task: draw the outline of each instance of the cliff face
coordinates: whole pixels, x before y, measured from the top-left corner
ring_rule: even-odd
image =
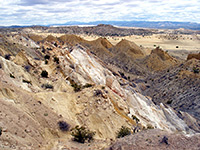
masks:
[[[132,129],[138,128],[140,131],[149,126],[169,132],[178,132],[186,134],[195,134],[194,130],[188,127],[188,123],[181,119],[171,107],[161,104],[155,105],[150,98],[139,93],[137,88],[130,81],[126,80],[110,71],[106,64],[82,45],[78,44],[73,46],[61,41],[51,41],[55,39],[49,36],[48,40],[42,42],[38,45],[31,40],[32,44],[30,44],[23,50],[12,56],[9,61],[0,56],[0,95],[1,111],[2,121],[0,125],[3,131],[1,143],[1,147],[5,148],[14,146],[18,148],[39,149],[39,148],[48,149],[61,149],[67,147],[62,143],[71,141],[71,136],[69,132],[64,133],[59,130],[58,123],[59,120],[64,120],[72,127],[79,125],[87,126],[91,130],[96,132],[95,140],[100,141],[101,148],[108,144],[115,139],[116,133],[121,126],[126,126]],[[8,40],[17,42],[17,38]],[[122,86],[122,82],[126,83],[126,86]],[[134,116],[140,121],[136,121],[133,117]],[[41,74],[46,71],[46,75]],[[187,116],[192,118],[188,113]],[[25,42],[29,42],[28,38]],[[194,123],[195,119],[194,120],[190,125]]]

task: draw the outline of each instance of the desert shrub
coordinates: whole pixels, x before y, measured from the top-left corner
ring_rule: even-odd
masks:
[[[48,60],[45,60],[45,64],[48,64]]]
[[[168,140],[169,139],[165,136],[164,136],[161,141],[161,143],[163,143],[167,145],[169,145]]]
[[[30,71],[31,67],[32,66],[27,65],[23,67],[25,68],[24,69],[28,72]]]
[[[193,72],[197,74],[197,72],[198,74],[200,70],[198,69],[200,68],[195,67],[193,67]]]
[[[45,53],[46,51],[43,45],[42,47],[42,52]]]
[[[0,127],[0,137],[2,134],[2,127]]]
[[[45,55],[44,58],[45,59],[49,60],[50,58],[50,56],[49,55]]]
[[[22,79],[24,80],[21,81],[28,84],[32,84],[32,82],[27,80]]]
[[[79,85],[76,83],[72,83],[71,85],[74,89],[75,92],[77,92],[81,91],[81,87],[82,89],[81,85]]]
[[[10,60],[11,55],[10,54],[6,54],[5,57],[5,59]]]
[[[73,69],[75,69],[74,65],[72,64],[70,64],[69,67]]]
[[[91,142],[89,141],[93,140],[93,136],[95,135],[95,132],[89,131],[91,130],[84,128],[86,127],[80,126],[82,127],[77,126],[76,127],[72,129],[71,135],[73,136],[73,140],[78,142],[81,143],[85,143],[85,141]]]
[[[117,133],[117,138],[125,137],[126,136],[131,134],[131,129],[127,127],[124,126],[123,125]]]
[[[47,78],[48,78],[48,72],[45,70],[43,70],[41,74],[42,77]]]
[[[49,50],[50,51],[54,49],[50,48],[47,48],[47,50]]]
[[[93,86],[94,85],[88,83],[84,85],[83,88],[88,88]]]
[[[170,105],[172,102],[172,100],[168,100],[167,103],[168,104]]]
[[[58,65],[59,63],[59,58],[58,57],[54,57],[54,63],[55,61]]]
[[[154,128],[151,124],[147,124],[147,129],[154,129]]]
[[[35,57],[34,59],[39,61],[40,59],[41,58]]]
[[[10,73],[10,77],[13,78],[15,78],[15,76]]]
[[[58,47],[58,44],[56,42],[54,43],[55,47]]]
[[[94,91],[94,96],[102,96],[103,94],[104,93],[100,90],[98,89]]]
[[[70,125],[64,121],[59,121],[58,124],[60,130],[63,131],[68,131],[70,127]]]
[[[48,113],[44,113],[44,116],[48,116]]]
[[[179,46],[176,46],[176,48],[179,48]]]
[[[126,79],[127,81],[127,78],[123,72],[118,71],[122,78]]]
[[[2,66],[0,63],[0,68],[1,70]]]
[[[134,115],[132,115],[132,119],[136,121],[137,124],[140,120]]]
[[[54,88],[53,85],[46,83],[47,84],[42,84],[42,88],[49,89],[53,89]]]

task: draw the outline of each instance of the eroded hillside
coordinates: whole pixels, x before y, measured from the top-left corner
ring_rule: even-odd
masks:
[[[0,73],[1,77],[0,84],[1,120],[1,125],[2,131],[0,147],[6,149],[61,149],[65,148],[74,149],[101,149],[106,147],[116,140],[116,133],[122,125],[131,128],[132,132],[144,130],[151,128],[163,130],[167,132],[194,135],[200,128],[197,120],[184,110],[177,113],[174,109],[167,105],[158,102],[154,104],[151,97],[142,95],[141,90],[148,88],[152,88],[148,82],[143,82],[146,76],[179,65],[180,61],[170,56],[165,52],[160,49],[156,49],[148,56],[145,55],[140,47],[130,41],[124,40],[115,46],[105,39],[101,38],[94,41],[87,41],[74,35],[64,35],[60,37],[49,36],[45,37],[31,34],[10,34],[1,36],[0,67]],[[77,125],[86,127],[95,132],[94,141],[91,145],[80,145],[73,142],[70,132],[62,132],[59,128],[58,121],[64,121],[68,123],[71,129]],[[151,64],[155,56],[157,61]],[[162,68],[156,65],[162,63]],[[197,77],[190,72],[191,76]],[[191,119],[183,119],[186,117]]]

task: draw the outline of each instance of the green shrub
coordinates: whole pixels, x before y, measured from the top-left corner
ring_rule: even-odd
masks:
[[[134,115],[132,115],[132,119],[136,121],[137,124],[140,120]]]
[[[6,54],[5,57],[5,59],[10,60],[11,56],[10,54]]]
[[[33,85],[32,84],[32,82],[27,80],[24,80],[23,78],[22,82],[29,84]]]
[[[53,85],[46,83],[47,84],[42,84],[42,86],[40,87],[47,89],[53,89],[54,88]]]
[[[58,65],[59,63],[59,58],[58,57],[54,57],[54,63],[55,61]]]
[[[168,104],[170,105],[172,102],[172,100],[168,100],[167,103]]]
[[[84,85],[83,88],[88,88],[93,86],[94,85],[88,83]]]
[[[151,124],[147,124],[147,129],[154,129],[154,128]]]
[[[25,68],[24,69],[28,72],[30,71],[31,67],[32,66],[27,65],[23,67]]]
[[[127,127],[124,126],[123,125],[117,133],[117,138],[120,138],[131,134],[131,129]]]
[[[199,68],[195,67],[193,67],[193,72],[197,74],[198,73],[200,72]]]
[[[49,60],[50,58],[50,56],[49,55],[45,55],[44,58],[45,60]]]
[[[91,142],[89,141],[93,140],[93,136],[95,135],[95,132],[89,131],[91,130],[84,128],[86,127],[80,126],[82,127],[77,126],[76,127],[72,129],[71,135],[73,136],[73,140],[78,142],[81,143],[85,143],[86,141]]]
[[[64,121],[59,121],[58,124],[61,131],[68,131],[70,127],[70,125]]]
[[[48,72],[45,70],[43,70],[41,74],[42,77],[47,78],[48,78]]]
[[[15,76],[10,73],[10,77],[13,78],[15,78]]]
[[[94,96],[102,96],[103,94],[103,93],[100,89],[96,89],[95,91],[94,89]]]
[[[77,92],[81,91],[82,88],[80,84],[79,86],[77,83],[72,83],[71,85],[74,89],[75,92]]]
[[[0,127],[0,137],[2,134],[2,127]]]

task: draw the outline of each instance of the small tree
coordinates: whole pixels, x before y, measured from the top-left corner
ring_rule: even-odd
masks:
[[[81,143],[85,143],[85,141],[91,142],[89,141],[93,140],[93,136],[95,135],[95,132],[89,131],[91,130],[84,128],[86,127],[80,126],[82,127],[77,126],[76,127],[72,129],[71,135],[73,136],[73,140],[78,142]]]
[[[117,138],[120,138],[131,134],[131,129],[127,127],[124,126],[123,125],[117,133]]]

